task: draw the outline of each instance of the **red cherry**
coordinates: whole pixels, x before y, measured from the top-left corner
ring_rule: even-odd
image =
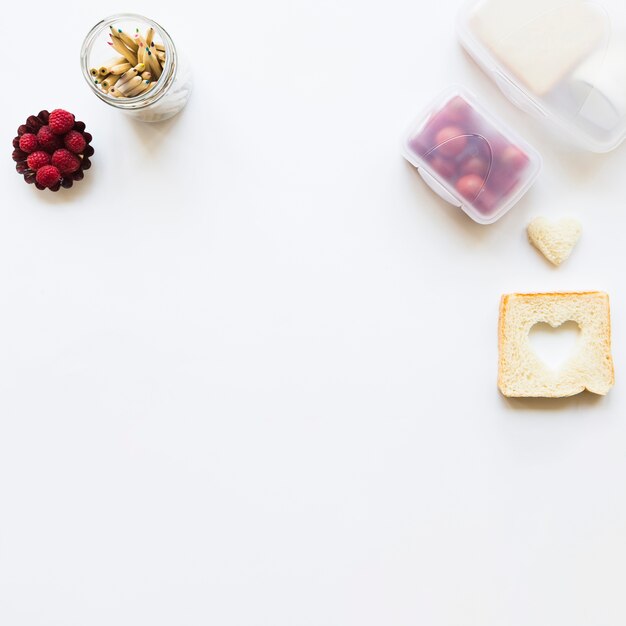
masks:
[[[461,164],[460,171],[462,175],[473,174],[485,178],[489,170],[489,162],[481,157],[475,156],[466,160]]]
[[[478,195],[483,188],[485,183],[484,178],[474,174],[470,174],[462,177],[456,182],[456,188],[463,197],[469,200],[473,201]]]
[[[468,140],[467,134],[460,128],[455,126],[447,126],[439,131],[436,135],[435,140],[435,144],[437,147],[437,151],[446,157],[456,157],[466,148]]]
[[[435,154],[435,156],[431,155],[430,164],[432,170],[447,180],[454,180],[456,173],[456,167],[454,162]]]
[[[504,148],[498,156],[501,164],[509,170],[518,171],[526,167],[529,159],[527,155],[518,147],[511,144]]]

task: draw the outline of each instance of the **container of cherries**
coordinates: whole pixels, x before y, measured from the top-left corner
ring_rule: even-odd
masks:
[[[493,223],[513,207],[534,183],[542,167],[542,158],[535,149],[494,116],[483,109],[472,94],[463,88],[455,87],[444,92],[412,126],[404,140],[403,152],[406,159],[415,166],[426,183],[439,195],[450,203],[460,208],[475,221],[482,224]]]
[[[85,170],[89,169],[91,165],[90,157],[95,153],[91,145],[92,137],[86,130],[85,123],[75,120],[74,114],[62,109],[56,109],[51,112],[44,110],[27,118],[26,122],[18,127],[16,136],[13,140],[13,159],[16,163],[16,171],[24,177],[25,182],[32,184],[39,190],[48,190],[55,192],[62,188],[71,188],[74,183],[83,179]]]

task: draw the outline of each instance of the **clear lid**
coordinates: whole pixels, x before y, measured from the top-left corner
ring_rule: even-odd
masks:
[[[582,146],[594,152],[607,152],[617,147],[626,137],[626,0],[469,0],[459,13],[458,30],[462,44],[482,68],[495,80],[502,90],[516,105],[566,132]]]
[[[403,149],[404,157],[415,166],[428,185],[447,201],[461,208],[478,223],[489,224],[500,218],[525,194],[539,174],[542,164],[541,156],[530,145],[481,107],[469,91],[460,87],[452,87],[439,96],[426,112],[415,121],[406,136]]]

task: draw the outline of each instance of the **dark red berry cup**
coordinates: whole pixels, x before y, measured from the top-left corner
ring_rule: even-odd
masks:
[[[55,192],[62,188],[71,188],[75,182],[83,179],[85,170],[91,168],[91,160],[94,150],[91,145],[92,137],[85,129],[85,123],[76,121],[74,115],[62,109],[56,109],[51,112],[42,109],[37,116],[32,115],[27,118],[26,122],[18,127],[17,135],[13,140],[13,159],[16,163],[16,171],[23,176],[25,181],[40,190],[48,189]]]

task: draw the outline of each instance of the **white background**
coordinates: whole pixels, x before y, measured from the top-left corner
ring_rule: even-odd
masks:
[[[0,624],[8,626],[415,626],[617,626],[626,622],[626,448],[624,243],[626,146],[606,156],[578,153],[546,135],[539,125],[509,104],[458,46],[453,27],[458,0],[365,2],[354,0],[233,0],[205,4],[154,1],[127,5],[82,3],[12,3],[4,9],[0,260]],[[405,125],[452,81],[467,85],[541,151],[546,161],[542,177],[524,200],[496,225],[482,227],[434,196],[399,154]],[[500,294],[513,291],[603,289],[611,294],[617,386],[603,400],[586,395],[567,400],[506,401],[497,391],[497,319]],[[157,127],[133,123],[92,95],[78,70],[82,37],[101,16],[131,10],[149,15],[165,26],[195,67],[195,93],[183,114]],[[10,160],[12,136],[28,115],[57,107],[70,108],[93,132],[96,155],[84,181],[68,192],[41,193],[23,183]],[[567,264],[555,270],[526,242],[525,225],[535,215],[579,217],[584,235]]]

